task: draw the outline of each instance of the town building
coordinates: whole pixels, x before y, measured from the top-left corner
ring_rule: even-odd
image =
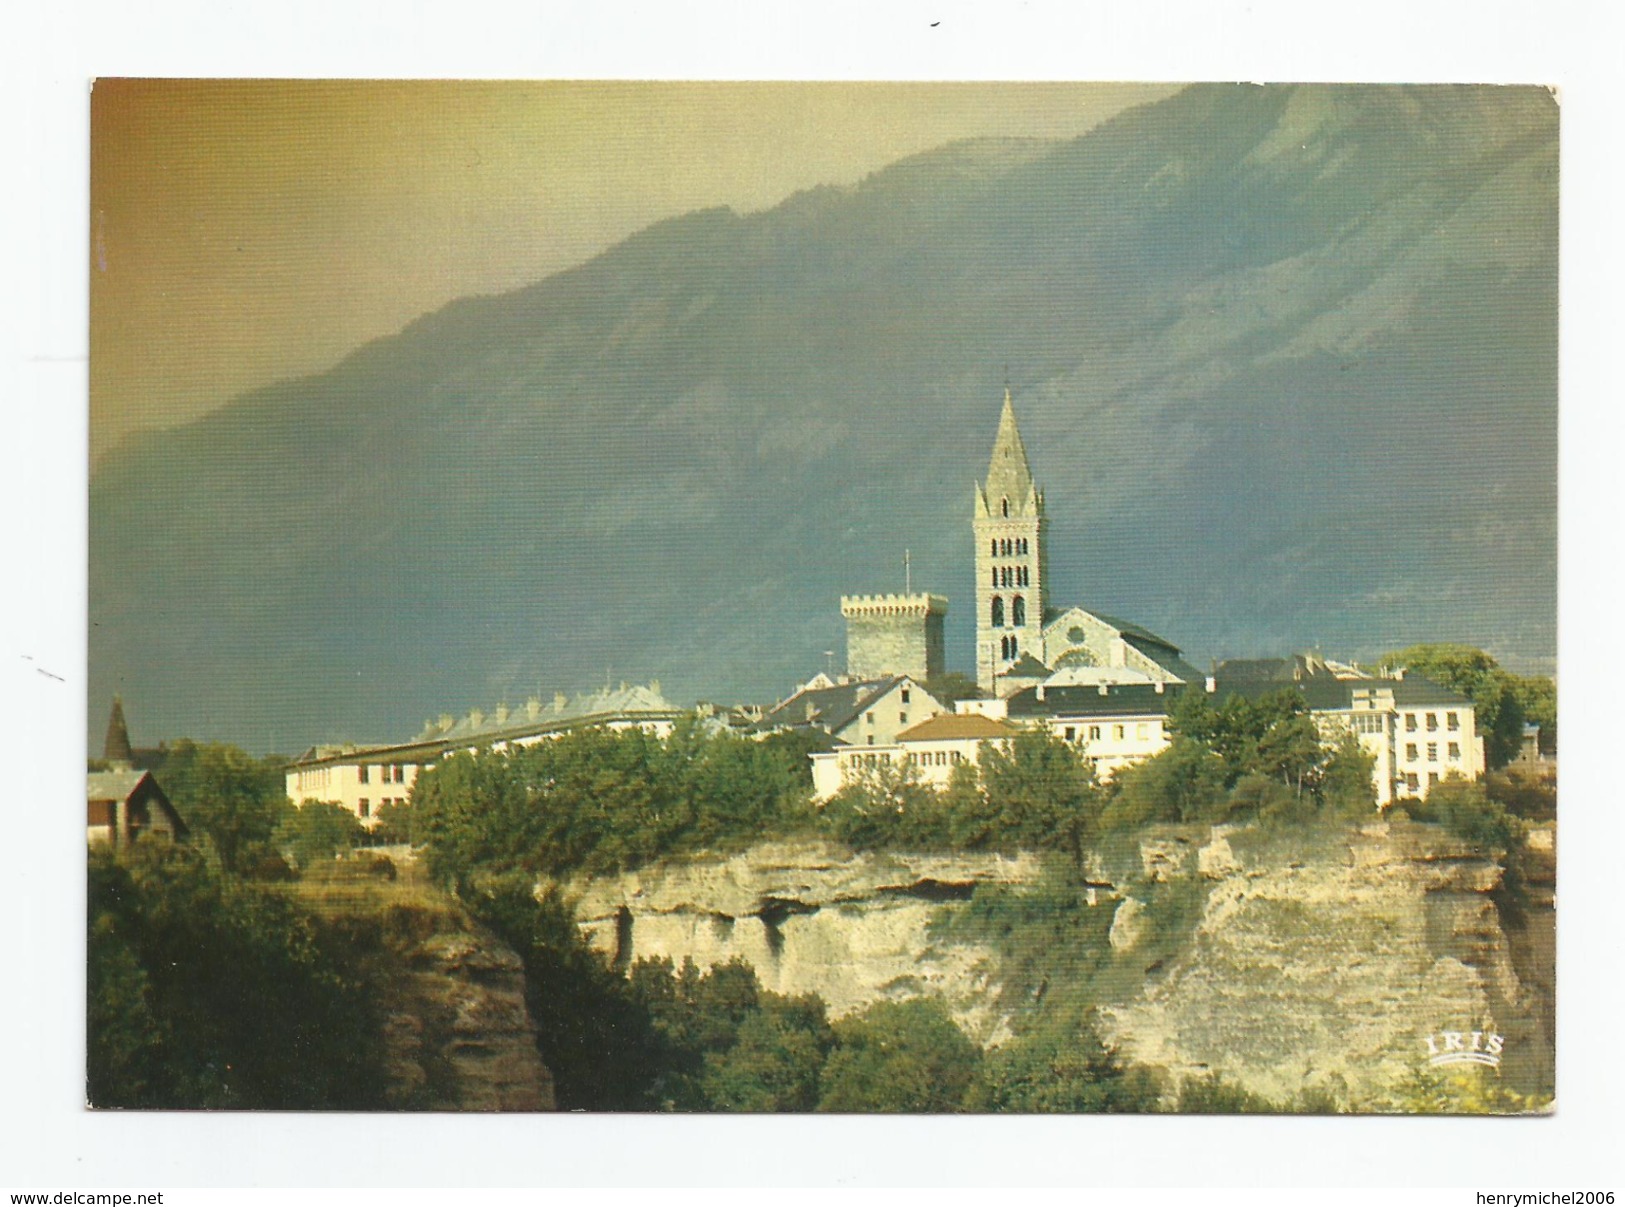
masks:
[[[315,746],[295,759],[286,770],[286,792],[296,806],[315,801],[338,803],[370,829],[376,828],[382,807],[405,804],[419,775],[448,754],[484,749],[499,750],[530,745],[585,728],[602,727],[613,730],[636,728],[662,738],[669,735],[684,712],[665,700],[657,680],[647,685],[621,685],[574,697],[558,693],[549,705],[534,697],[518,709],[501,704],[488,712],[478,708],[460,717],[449,714],[425,722],[423,729],[410,743]]]
[[[1189,687],[1160,684],[1100,684],[1093,687],[1040,684],[998,701],[963,701],[959,707],[1026,725],[1039,725],[1075,745],[1103,779],[1166,748],[1172,736],[1168,721],[1180,691],[1197,690],[1207,693],[1217,707],[1233,694],[1254,700],[1283,689],[1297,693],[1327,739],[1351,732],[1373,757],[1373,785],[1379,808],[1405,797],[1425,799],[1431,788],[1450,775],[1471,779],[1484,774],[1485,753],[1471,700],[1420,675],[1397,670],[1390,678],[1346,677],[1313,656],[1220,665],[1215,675]]]
[[[114,696],[104,746],[101,768],[87,774],[87,839],[90,844],[125,847],[147,835],[172,842],[186,838],[188,828],[151,772],[134,766],[136,753],[131,743],[121,698]]]
[[[90,844],[125,847],[146,837],[178,842],[186,837],[188,829],[151,772],[122,766],[111,770],[89,773],[87,777],[87,839]]]
[[[956,767],[967,764],[978,765],[987,744],[1006,745],[1019,731],[1012,725],[974,713],[942,713],[898,733],[892,743],[856,746],[844,745],[830,752],[811,755],[815,800],[826,800],[847,784],[872,779],[894,769],[911,782],[939,789],[946,788]]]
[[[842,744],[864,747],[890,747],[902,731],[949,710],[912,675],[895,675],[879,679],[835,681],[821,674],[767,712],[757,727],[763,732],[809,728],[823,731]]]

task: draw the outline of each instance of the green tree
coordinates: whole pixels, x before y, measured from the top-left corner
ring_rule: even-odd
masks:
[[[1375,757],[1364,748],[1355,733],[1349,732],[1341,735],[1325,761],[1320,773],[1319,788],[1324,808],[1334,816],[1358,819],[1371,816],[1376,808],[1376,794],[1373,779]]]
[[[340,940],[280,893],[221,874],[191,847],[163,846],[118,853],[94,852],[89,863],[88,1093],[96,1106],[177,1109],[370,1109],[383,1105],[382,1023],[371,993]]]
[[[553,1076],[557,1104],[564,1110],[642,1110],[657,1106],[656,1079],[669,1062],[669,1053],[646,1006],[632,988],[582,936],[572,908],[555,889],[537,898],[527,877],[507,875],[467,898],[476,916],[519,954],[524,966],[527,1008],[537,1029],[537,1045]]]
[[[938,793],[920,781],[916,768],[904,763],[877,762],[854,773],[822,807],[821,822],[838,840],[855,849],[930,849],[948,845],[948,817]]]
[[[1461,644],[1438,643],[1415,645],[1384,655],[1382,661],[1388,668],[1405,668],[1464,694],[1474,702],[1477,732],[1485,739],[1486,761],[1490,769],[1501,767],[1516,757],[1521,747],[1525,716],[1519,678],[1503,670],[1492,656],[1481,650]]]
[[[932,999],[916,999],[900,1002],[880,1002],[835,1024],[836,1047],[823,1068],[820,1112],[951,1112],[965,1109],[968,1094],[977,1077],[981,1056],[980,1049],[959,1030],[940,1003]]]
[[[1544,753],[1555,753],[1557,746],[1557,694],[1555,682],[1549,678],[1537,676],[1512,676],[1513,689],[1518,698],[1526,721],[1538,725],[1540,729],[1539,748]]]
[[[1047,1023],[1034,1033],[1023,1035],[986,1056],[972,1100],[973,1109],[1009,1112],[1047,1113],[1060,1112],[1095,1113],[1147,1112],[1156,1110],[1160,1093],[1153,1073],[1143,1067],[1124,1064],[1117,1052],[1102,1041],[1092,1018]]]
[[[821,1072],[835,1041],[822,1000],[813,995],[788,999],[765,993],[757,1009],[740,1021],[732,1044],[723,1051],[706,1054],[701,1089],[709,1110],[767,1112],[810,1112],[818,1106]]]
[[[1408,806],[1415,819],[1438,824],[1470,843],[1487,851],[1511,851],[1523,832],[1522,824],[1500,804],[1489,797],[1483,784],[1451,774],[1430,788],[1425,800]]]
[[[1000,830],[1014,845],[1057,850],[1068,855],[1076,867],[1082,864],[1084,851],[1098,824],[1102,797],[1093,773],[1076,746],[1066,742],[1048,730],[1035,728],[1020,731],[1006,744],[984,743],[981,754],[981,777],[989,811],[997,818]]]
[[[271,851],[273,832],[292,807],[286,797],[281,761],[256,759],[234,745],[215,743],[200,744],[184,738],[168,747],[162,764],[153,771],[185,823],[212,845],[226,869],[243,873]]]
[[[292,856],[302,870],[359,846],[367,838],[367,831],[353,813],[337,803],[313,801],[287,811],[273,835],[273,846]]]
[[[1179,732],[1159,754],[1122,769],[1113,779],[1113,795],[1105,815],[1105,828],[1114,833],[1124,833],[1149,822],[1185,822],[1217,819],[1222,815],[1227,797],[1225,760],[1198,740]]]

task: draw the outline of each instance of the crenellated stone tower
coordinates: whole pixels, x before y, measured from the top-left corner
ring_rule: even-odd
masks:
[[[979,687],[992,694],[996,677],[1027,653],[1042,662],[1047,528],[1043,494],[1035,487],[1007,386],[1001,416],[985,483],[976,487],[973,504],[976,574],[976,677]]]
[[[847,624],[847,675],[853,679],[868,680],[905,674],[920,680],[940,675],[945,668],[944,623],[948,604],[945,597],[921,593],[894,595],[842,596],[841,609]]]

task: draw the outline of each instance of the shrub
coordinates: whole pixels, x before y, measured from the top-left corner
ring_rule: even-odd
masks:
[[[1453,834],[1482,849],[1504,851],[1512,850],[1521,835],[1522,826],[1518,819],[1509,814],[1503,806],[1489,798],[1481,784],[1452,775],[1432,786],[1426,799],[1409,805],[1412,815],[1418,820],[1440,825]]]
[[[947,1112],[963,1110],[978,1073],[981,1050],[961,1032],[940,1003],[930,998],[897,1002],[881,1002],[834,1025],[837,1046],[824,1066],[820,1112]]]
[[[95,1106],[176,1109],[368,1109],[383,1104],[382,1025],[374,1002],[339,940],[281,893],[221,876],[198,852],[184,847],[165,847],[119,855],[93,853],[89,869],[88,1094]]]
[[[1024,1035],[986,1056],[972,1101],[973,1109],[1014,1112],[1046,1112],[1125,1113],[1154,1111],[1160,1096],[1155,1076],[1145,1067],[1124,1065],[1116,1051],[1103,1043],[1091,1017],[1082,1021],[1047,1025],[1035,1034]]]

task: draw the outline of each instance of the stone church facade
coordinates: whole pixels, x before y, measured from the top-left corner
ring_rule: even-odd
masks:
[[[1057,608],[1051,605],[1047,580],[1049,562],[1044,494],[1035,482],[1019,428],[1010,392],[1007,388],[985,480],[975,487],[971,508],[976,570],[976,681],[983,692],[1004,697],[1065,672],[1066,682],[1079,684],[1182,683],[1200,679],[1199,673],[1181,658],[1179,647],[1138,625],[1078,607]]]

